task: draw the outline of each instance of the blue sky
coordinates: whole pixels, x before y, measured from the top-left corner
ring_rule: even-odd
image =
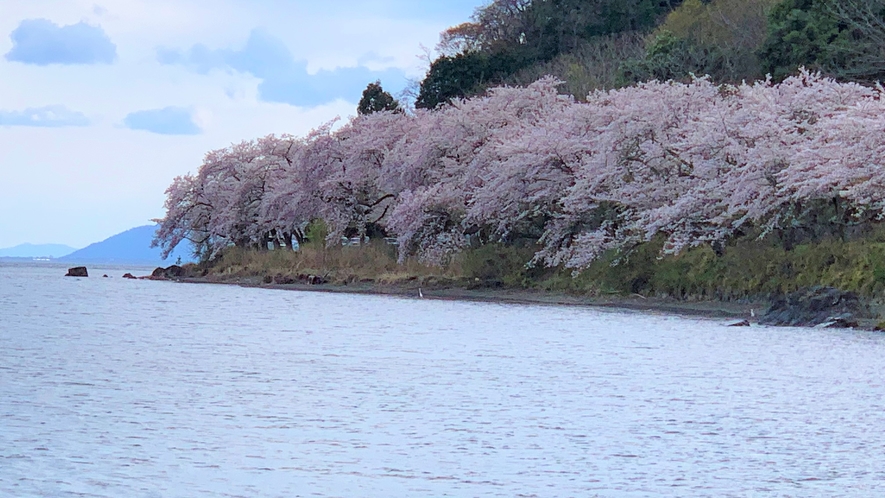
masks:
[[[0,169],[5,187],[0,203],[0,248],[25,243],[65,243],[79,248],[163,215],[164,190],[176,175],[196,171],[206,151],[271,133],[303,134],[331,118],[352,116],[364,86],[376,80],[394,94],[425,74],[424,47],[433,48],[442,29],[466,21],[483,0],[424,1],[382,0],[313,2],[290,0],[4,0],[0,23]]]

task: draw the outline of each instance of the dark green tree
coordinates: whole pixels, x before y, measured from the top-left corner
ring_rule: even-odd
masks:
[[[882,37],[874,34],[885,32],[881,27],[885,25],[885,4],[880,0],[785,0],[771,9],[768,38],[759,53],[764,69],[770,73],[775,81],[779,81],[792,74],[801,66],[818,71],[838,79],[871,83],[885,78],[885,48]]]
[[[757,53],[767,37],[768,31],[767,13],[778,0],[716,0],[711,3],[700,0],[685,0],[680,6],[669,14],[664,22],[646,44],[644,56],[625,60],[621,66],[623,83],[633,83],[652,79],[665,80],[689,80],[691,75],[700,76],[708,75],[715,81],[721,83],[737,83],[756,80],[763,76]]]
[[[500,84],[518,72],[587,46],[587,41],[624,32],[647,31],[655,26],[665,14],[680,4],[680,0],[494,0],[487,6],[477,9],[470,22],[451,28],[442,34],[441,47],[445,53],[433,62],[423,82],[415,105],[419,108],[434,108],[453,99],[479,94],[489,86]]]
[[[433,109],[456,98],[460,98],[480,94],[489,84],[500,82],[502,78],[513,73],[526,65],[526,60],[519,57],[519,52],[512,53],[504,52],[489,54],[479,52],[468,52],[450,56],[442,56],[433,62],[427,75],[421,84],[419,93],[415,104],[416,108]]]
[[[396,111],[400,110],[398,101],[393,98],[391,94],[383,90],[380,81],[368,84],[366,88],[363,92],[362,97],[357,107],[358,114],[363,115],[371,114],[375,112],[384,111]]]
[[[522,43],[534,49],[536,58],[540,60],[547,60],[559,54],[568,52],[580,45],[581,40],[587,40],[594,37],[632,31],[646,31],[652,28],[671,10],[681,4],[680,0],[534,0],[526,10],[524,15],[528,17],[527,28]]]
[[[835,59],[840,49],[836,46],[845,42],[837,19],[823,8],[822,2],[815,0],[784,0],[772,9],[769,18],[769,32],[765,42],[760,50],[760,57],[763,69],[771,75],[775,81],[780,81],[797,71],[802,66],[814,70],[826,70],[834,68],[837,63]]]
[[[625,60],[620,67],[620,85],[626,85],[651,80],[668,81],[666,80],[689,81],[694,77],[710,76],[714,82],[735,84],[745,81],[752,81],[762,77],[758,61],[752,52],[737,47],[725,45],[707,44],[691,38],[681,38],[665,30],[660,32],[647,44],[644,56]]]
[[[722,58],[716,49],[703,47],[689,39],[679,38],[669,31],[662,31],[652,39],[646,48],[645,57],[624,61],[621,66],[621,84],[630,84],[652,80],[666,81],[671,80],[684,81],[690,79],[692,75],[699,76],[715,73]]]
[[[464,96],[474,91],[484,81],[486,73],[486,65],[484,57],[477,52],[461,53],[454,56],[441,56],[433,62],[425,78],[421,83],[419,93],[415,103],[415,108],[433,109],[452,99]]]

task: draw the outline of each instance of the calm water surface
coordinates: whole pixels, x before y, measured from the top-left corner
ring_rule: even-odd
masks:
[[[885,335],[864,332],[766,328],[727,328],[719,321],[568,307],[509,305],[283,291],[123,280],[124,269],[90,269],[115,278],[69,279],[59,267],[0,266],[0,497],[197,497],[594,496],[885,496]]]

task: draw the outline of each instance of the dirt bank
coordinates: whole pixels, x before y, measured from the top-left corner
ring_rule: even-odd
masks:
[[[186,283],[221,284],[270,289],[318,292],[387,295],[431,299],[460,300],[484,302],[579,306],[590,306],[626,309],[654,313],[727,319],[737,321],[745,319],[754,322],[769,305],[765,302],[683,301],[665,298],[647,298],[640,296],[621,296],[617,295],[601,296],[580,295],[549,291],[484,287],[466,288],[449,285],[420,285],[416,282],[406,282],[391,284],[382,284],[374,282],[363,282],[310,285],[303,283],[279,284],[265,284],[260,277],[223,277],[212,275],[205,277],[195,277],[180,279]]]

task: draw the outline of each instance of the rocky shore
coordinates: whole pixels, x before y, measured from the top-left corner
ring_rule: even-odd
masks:
[[[311,284],[302,280],[278,282],[267,282],[264,277],[255,277],[207,275],[182,277],[179,281],[187,283],[235,285],[271,289],[319,292],[399,296],[429,299],[460,300],[516,304],[564,305],[571,306],[591,306],[626,309],[654,313],[674,314],[734,320],[751,319],[767,307],[767,301],[753,302],[683,301],[667,298],[648,298],[637,295],[629,296],[614,295],[600,296],[578,295],[558,292],[524,289],[514,289],[476,285],[470,288],[445,282],[436,282],[431,279],[406,281],[393,283],[363,282]]]
[[[400,296],[421,299],[461,300],[500,303],[606,307],[656,313],[715,318],[731,321],[733,326],[746,326],[755,325],[840,328],[857,328],[881,331],[885,326],[881,319],[883,308],[875,302],[863,299],[856,294],[829,287],[813,286],[788,295],[767,299],[732,301],[702,300],[682,300],[664,297],[647,297],[639,295],[593,295],[529,289],[519,289],[503,287],[493,282],[465,282],[442,278],[408,278],[392,282],[378,282],[370,279],[336,282],[330,282],[325,276],[309,274],[293,276],[249,276],[208,273],[190,265],[183,267],[173,265],[167,268],[158,267],[148,276],[136,277],[128,273],[122,277],[131,279],[168,280],[186,283],[235,285],[271,289],[300,291]]]

